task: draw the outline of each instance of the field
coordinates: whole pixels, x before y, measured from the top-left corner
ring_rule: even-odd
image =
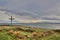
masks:
[[[23,26],[0,26],[0,40],[60,40],[60,31],[58,30],[59,31],[55,30],[52,30],[39,28],[34,28]]]

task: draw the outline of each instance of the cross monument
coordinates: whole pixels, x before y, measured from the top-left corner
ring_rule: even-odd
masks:
[[[8,19],[11,20],[11,24],[12,26],[12,21],[15,19],[11,16],[12,17]]]

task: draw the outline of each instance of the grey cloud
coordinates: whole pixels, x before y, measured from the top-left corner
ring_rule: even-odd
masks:
[[[9,16],[13,15],[17,15],[14,17],[16,17],[29,20],[37,20],[41,18],[37,15],[37,14],[33,12],[27,11],[16,12],[8,10],[2,9],[0,9],[0,11],[4,12],[5,11],[4,15],[5,14],[9,15],[7,16],[11,15]]]
[[[53,16],[55,15],[56,16],[60,16],[60,12],[58,11],[60,11],[59,7],[60,9],[59,3],[60,5],[60,0],[0,0],[0,8],[1,6],[0,11],[6,11],[5,15],[6,14],[11,15],[16,15],[18,17],[16,18],[21,18],[31,20],[37,20],[41,19],[46,20],[60,20],[59,18]],[[45,15],[46,17],[47,18],[44,17]],[[51,15],[52,15],[52,16],[51,17]],[[49,17],[48,18],[48,16],[49,16]],[[52,18],[49,18],[50,17]]]
[[[22,9],[24,9],[22,10],[26,9],[31,11],[36,10],[44,12],[44,10],[48,9],[58,2],[60,1],[58,0],[7,0],[3,1],[1,0],[0,1],[1,2],[2,1],[2,5],[3,4],[5,5],[1,7],[11,10],[18,10],[18,11]],[[4,3],[5,2],[7,3]],[[39,13],[40,13],[40,12],[39,11]]]
[[[42,19],[47,20],[60,20],[59,18],[55,18],[51,17],[53,18],[46,17]]]

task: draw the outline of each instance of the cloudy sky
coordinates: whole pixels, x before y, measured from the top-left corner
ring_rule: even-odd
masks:
[[[43,22],[59,22],[60,24],[60,0],[0,0],[0,23],[3,22],[9,22],[10,15],[11,17],[12,15],[14,19],[15,18],[14,22],[26,23],[30,23]]]

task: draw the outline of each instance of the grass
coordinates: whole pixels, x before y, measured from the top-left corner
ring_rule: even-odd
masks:
[[[52,34],[50,34],[44,37],[43,36],[42,38],[40,33],[48,31],[51,31],[47,29],[38,28],[34,28],[22,26],[0,26],[0,29],[3,28],[3,30],[0,30],[0,40],[60,40],[60,33],[59,32],[55,32]],[[15,36],[14,34],[8,34],[8,31],[11,29],[17,32],[18,30],[20,32],[19,36]],[[33,32],[39,33],[36,35],[38,36],[33,36]],[[25,37],[26,34],[28,37]]]

